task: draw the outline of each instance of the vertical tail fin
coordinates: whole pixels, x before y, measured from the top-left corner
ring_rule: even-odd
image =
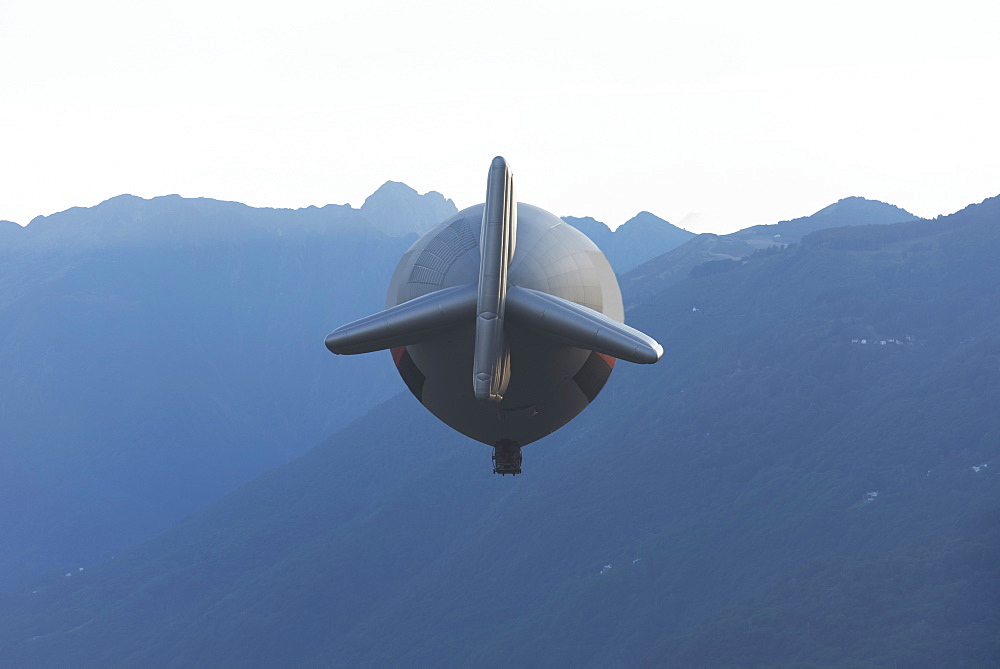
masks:
[[[493,161],[489,171],[486,200],[483,217],[480,244],[481,261],[478,288],[475,353],[473,375],[473,385],[476,398],[482,401],[497,403],[501,401],[509,380],[509,353],[504,332],[504,318],[507,283],[507,270],[515,251],[517,216],[511,171],[503,158],[498,156]]]

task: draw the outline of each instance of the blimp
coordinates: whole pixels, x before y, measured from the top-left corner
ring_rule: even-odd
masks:
[[[648,365],[660,360],[663,350],[653,338],[624,324],[623,298],[614,272],[602,252],[588,237],[546,210],[516,201],[511,170],[503,157],[494,158],[488,172],[485,203],[463,209],[423,235],[406,251],[393,273],[383,311],[339,327],[326,337],[325,345],[334,354],[351,355],[387,350],[408,390],[438,419],[471,439],[493,447],[493,472],[501,475],[521,473],[521,448],[551,434],[581,413],[602,390],[618,360]]]

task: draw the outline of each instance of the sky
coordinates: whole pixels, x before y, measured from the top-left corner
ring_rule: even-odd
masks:
[[[561,215],[592,216],[615,227],[644,209],[695,232],[723,232],[810,214],[843,197],[858,195],[895,204],[929,218],[1000,193],[1000,6],[987,1],[909,2],[592,2],[429,0],[418,2],[270,2],[90,0],[86,2],[0,0],[0,218],[22,223],[75,206],[92,206],[115,195],[208,197],[276,208],[349,203],[357,207],[386,180],[402,181],[421,192],[437,190],[463,208],[483,201],[490,159],[503,154],[513,169],[517,198]]]

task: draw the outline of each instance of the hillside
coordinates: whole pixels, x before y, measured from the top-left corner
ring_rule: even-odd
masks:
[[[683,244],[694,237],[694,233],[682,229],[644,210],[613,231],[603,223],[591,217],[577,217],[567,216],[562,219],[588,236],[602,251],[619,275],[627,272],[647,261],[671,250]]]
[[[659,339],[667,354],[652,368],[619,364],[602,394],[580,418],[555,435],[525,449],[525,475],[513,481],[489,475],[489,449],[449,433],[408,396],[396,397],[345,428],[301,458],[270,472],[137,549],[84,570],[55,574],[22,593],[0,596],[0,654],[15,665],[548,666],[985,666],[1000,654],[1000,559],[1000,264],[1000,197],[933,221],[825,230],[804,237],[799,244],[684,279],[632,309],[628,321]]]
[[[915,216],[906,210],[891,204],[856,196],[843,198],[811,215],[780,222],[775,224],[754,226],[732,233],[734,237],[741,239],[754,239],[767,238],[774,239],[786,244],[798,242],[802,237],[822,229],[861,225],[880,225],[915,220]]]
[[[811,215],[769,225],[754,226],[726,235],[700,234],[671,250],[625,272],[620,280],[627,307],[637,304],[654,294],[686,278],[695,267],[716,261],[737,261],[754,253],[799,242],[805,235],[822,229],[851,226],[887,224],[915,220],[914,215],[896,206],[859,197],[847,197]],[[725,267],[726,263],[721,262],[715,268]]]
[[[28,226],[0,225],[0,516],[0,591],[13,588],[50,569],[96,562],[151,536],[267,469],[298,455],[403,387],[387,355],[333,359],[322,340],[332,328],[381,309],[391,272],[416,235],[455,212],[454,204],[434,191],[421,196],[403,183],[386,182],[358,210],[347,205],[269,210],[203,198],[118,196],[91,208],[76,208],[33,220]],[[659,242],[653,234],[642,246],[654,254]]]
[[[149,200],[123,195],[96,206],[43,217],[0,237],[0,553],[0,590],[66,562],[87,564],[165,530],[176,520],[265,470],[298,455],[398,389],[394,370],[385,360],[356,358],[335,369],[321,342],[327,331],[382,304],[391,269],[415,237],[389,238],[374,230],[360,211],[343,206],[289,210],[254,209],[241,204],[170,196]]]

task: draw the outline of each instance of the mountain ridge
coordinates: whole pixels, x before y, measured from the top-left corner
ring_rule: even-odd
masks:
[[[429,191],[422,195],[402,182],[387,181],[365,200],[359,210],[377,230],[389,236],[401,236],[413,233],[423,234],[458,211],[454,202],[436,191]]]
[[[618,274],[624,273],[649,260],[682,244],[695,235],[647,211],[641,211],[613,231],[605,224],[591,217],[581,217],[565,216],[562,220],[581,231],[597,245],[609,260]]]
[[[331,329],[381,309],[391,273],[417,234],[385,235],[370,221],[372,200],[360,210],[344,204],[279,210],[206,198],[117,196],[92,207],[79,207],[36,219],[10,235],[0,231],[0,524],[0,591],[12,588],[59,564],[91,564],[168,528],[172,522],[267,469],[300,454],[401,388],[389,356],[331,357],[321,342]],[[394,210],[416,228],[454,210],[451,202],[390,183],[380,196],[381,216],[392,217],[395,192],[403,204]]]
[[[31,591],[0,597],[0,650],[20,664],[87,662],[98,664],[282,663],[293,665],[497,666],[742,665],[849,666],[853,664],[976,666],[1000,651],[994,596],[998,579],[1000,484],[991,462],[1000,455],[1000,267],[1000,197],[933,221],[837,228],[808,235],[799,243],[684,279],[655,293],[629,312],[629,322],[664,343],[665,359],[653,367],[619,365],[602,394],[576,422],[525,452],[525,476],[516,483],[489,475],[489,450],[449,432],[407,395],[397,396],[331,437],[306,455],[258,479],[137,549],[79,573],[45,579]],[[963,634],[971,610],[982,634]],[[835,596],[813,604],[832,580]],[[941,592],[962,598],[941,607]],[[891,637],[879,625],[892,618]]]
[[[724,235],[703,233],[623,274],[620,278],[626,305],[633,305],[652,294],[686,278],[695,267],[714,261],[736,261],[774,246],[780,247],[800,241],[804,236],[821,229],[848,226],[883,224],[920,220],[905,210],[893,205],[856,196],[843,198],[811,215],[768,225],[757,225]]]

